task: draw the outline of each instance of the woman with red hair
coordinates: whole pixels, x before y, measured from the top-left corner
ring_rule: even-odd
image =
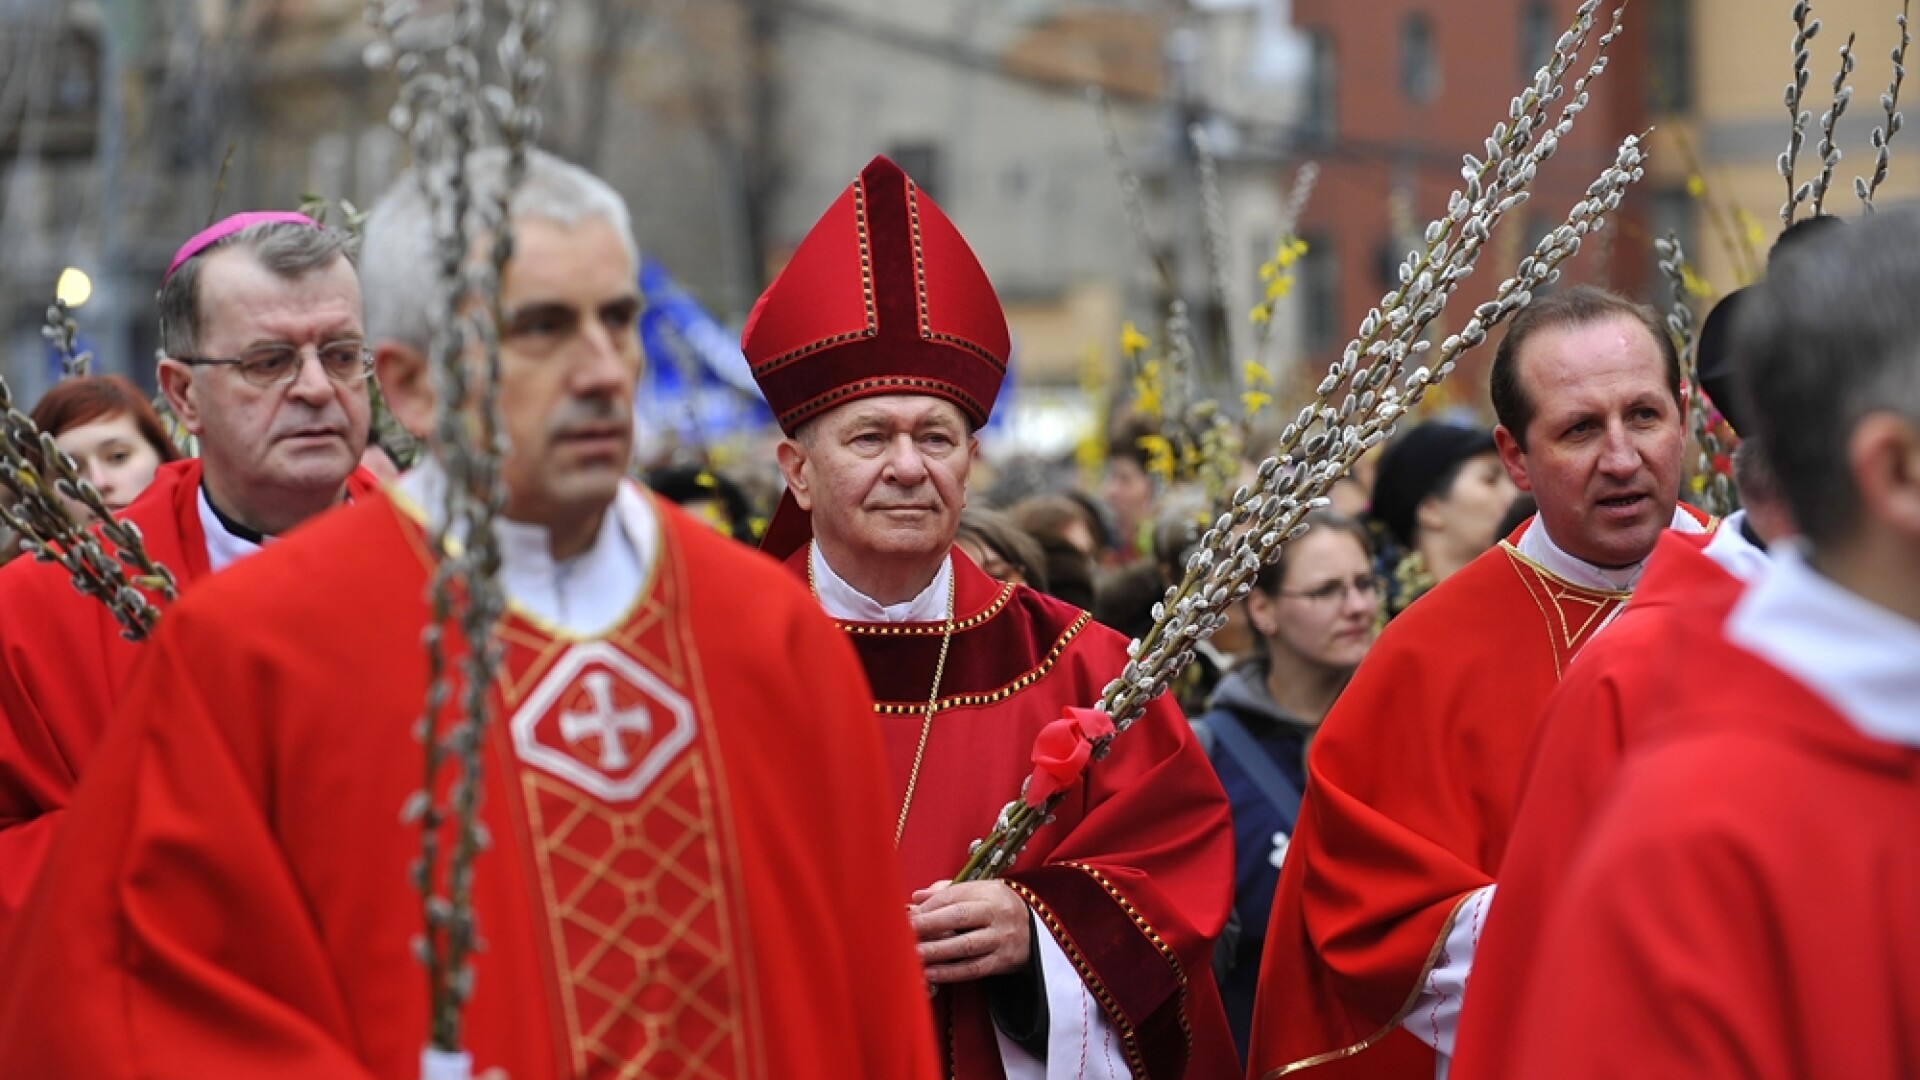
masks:
[[[38,402],[30,416],[39,429],[54,436],[57,447],[77,463],[80,475],[92,483],[109,509],[118,513],[149,485],[161,463],[178,460],[181,454],[166,435],[156,411],[134,384],[120,375],[74,377],[61,381]],[[62,497],[70,512],[80,521],[92,517],[85,505]]]

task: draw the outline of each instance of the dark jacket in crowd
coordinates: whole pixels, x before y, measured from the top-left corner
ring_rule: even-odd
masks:
[[[1305,752],[1313,727],[1282,710],[1266,689],[1267,663],[1263,656],[1243,661],[1222,679],[1205,714],[1196,724],[1230,803],[1235,845],[1236,882],[1234,904],[1241,932],[1221,979],[1222,996],[1238,1049],[1246,1057],[1256,987],[1267,924],[1286,844],[1295,826],[1305,782]]]

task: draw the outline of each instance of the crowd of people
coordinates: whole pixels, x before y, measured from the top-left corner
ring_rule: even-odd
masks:
[[[536,152],[507,202],[514,247],[500,284],[500,611],[484,741],[447,744],[482,777],[476,819],[493,842],[447,897],[422,839],[423,752],[471,698],[430,696],[429,637],[449,665],[473,648],[427,602],[454,480],[432,455],[399,474],[371,434],[375,396],[416,437],[478,403],[442,400],[432,370],[435,240],[422,186],[404,175],[353,236],[294,213],[240,213],[187,240],[160,283],[158,390],[191,455],[133,383],[113,375],[63,379],[31,415],[179,582],[151,638],[134,640],[57,566],[19,557],[0,572],[0,1072],[27,1077],[650,1077],[1901,1076],[1919,1056],[1920,1010],[1900,916],[1920,892],[1911,830],[1920,711],[1920,211],[1882,211],[1872,228],[1798,227],[1762,282],[1717,310],[1702,341],[1702,377],[1742,442],[1734,465],[1744,509],[1722,521],[1681,501],[1690,404],[1674,342],[1653,310],[1593,286],[1550,291],[1514,317],[1490,368],[1494,427],[1409,421],[1261,571],[1178,681],[1108,745],[1098,703],[1214,515],[1197,492],[1154,473],[1138,421],[1119,417],[1099,491],[971,482],[1011,348],[1001,303],[962,235],[907,174],[875,158],[828,209],[754,308],[741,344],[779,428],[777,506],[705,464],[633,470],[638,254],[622,198],[589,172]],[[461,1011],[463,1056],[430,1043],[422,925],[459,903],[485,937]],[[1047,777],[1066,797],[999,877],[955,880],[1004,805]],[[506,155],[483,150],[465,164],[474,190],[502,190]]]

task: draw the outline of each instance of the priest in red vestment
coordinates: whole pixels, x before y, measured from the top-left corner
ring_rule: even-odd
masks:
[[[536,153],[514,204],[515,250],[502,282],[502,410],[512,449],[503,463],[501,662],[485,744],[481,818],[493,842],[476,863],[472,894],[483,944],[462,1025],[475,1065],[523,1080],[616,1077],[932,1077],[936,1061],[888,836],[885,766],[857,660],[789,575],[626,482],[639,354],[634,244],[619,195],[585,172]],[[401,813],[422,781],[422,750],[413,733],[427,696],[428,519],[442,507],[443,475],[430,465],[203,584],[168,614],[141,659],[0,970],[0,1059],[21,1076],[418,1078],[428,1027],[426,977],[410,948],[423,923],[410,872],[422,839]],[[431,275],[430,219],[411,174],[375,210],[366,227],[369,292],[394,300],[368,306],[386,393],[400,419],[421,430],[435,408],[424,358],[432,326],[405,290]],[[499,184],[506,155],[489,151],[472,161],[472,183]]]
[[[367,496],[378,487],[373,475],[356,467],[368,434],[370,362],[362,350],[361,296],[350,236],[295,214],[250,213],[231,216],[189,240],[176,256],[160,291],[163,348],[159,380],[176,414],[200,442],[203,457],[162,467],[150,487],[120,516],[139,527],[150,556],[173,572],[182,592],[265,542],[346,499]],[[23,903],[138,652],[104,604],[75,590],[65,569],[20,559],[0,570],[0,835],[0,940]]]
[[[1676,505],[1684,437],[1678,358],[1654,313],[1601,290],[1578,286],[1538,300],[1516,318],[1494,359],[1495,440],[1514,483],[1535,495],[1540,513],[1391,621],[1314,739],[1303,806],[1277,888],[1255,1013],[1250,1073],[1428,1079],[1446,1067],[1477,942],[1511,824],[1522,764],[1543,704],[1578,651],[1619,611],[1663,530],[1707,531],[1706,519]]]
[[[1756,427],[1807,545],[1778,555],[1770,575],[1747,590],[1692,660],[1713,675],[1718,691],[1672,699],[1604,797],[1544,929],[1512,1033],[1510,1076],[1615,1077],[1893,1078],[1911,1076],[1920,1057],[1920,941],[1909,931],[1920,891],[1920,635],[1920,320],[1910,300],[1920,285],[1920,214],[1907,210],[1879,214],[1872,229],[1829,231],[1772,263],[1753,303],[1743,304],[1735,331]]]
[[[1548,701],[1526,764],[1512,833],[1499,867],[1498,902],[1491,907],[1472,970],[1472,994],[1466,1001],[1450,1080],[1473,1080],[1508,1075],[1516,1016],[1530,990],[1530,965],[1591,818],[1624,759],[1637,750],[1687,700],[1718,694],[1725,678],[1699,659],[1718,639],[1722,622],[1747,585],[1764,577],[1771,566],[1763,546],[1793,534],[1792,520],[1762,455],[1760,440],[1750,434],[1736,451],[1735,477],[1743,506],[1706,538],[1671,532],[1661,538],[1629,603],[1609,630],[1582,653]]]
[[[1041,829],[1005,881],[947,884],[1029,772],[1035,735],[1067,707],[1090,707],[1126,663],[1126,643],[1079,610],[1023,587],[989,579],[954,544],[970,463],[1004,375],[1009,343],[1004,316],[983,270],[941,209],[890,161],[877,157],[814,227],[750,317],[743,346],[787,438],[778,454],[789,489],[762,545],[810,587],[856,648],[872,685],[892,773],[893,826],[903,871],[893,895],[910,903],[949,1073],[960,1078],[1227,1076],[1239,1070],[1208,962],[1231,903],[1232,849],[1225,797],[1176,706],[1164,697],[1082,780],[1053,823]]]

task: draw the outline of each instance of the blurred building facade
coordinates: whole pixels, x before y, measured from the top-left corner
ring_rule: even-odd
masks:
[[[1095,407],[1079,389],[1089,352],[1110,369],[1122,319],[1153,329],[1176,293],[1193,308],[1209,387],[1225,391],[1246,359],[1304,377],[1335,355],[1459,179],[1459,169],[1571,19],[1576,0],[1179,0],[581,0],[563,4],[550,42],[543,145],[600,171],[630,198],[640,243],[722,320],[736,325],[784,256],[872,153],[890,154],[923,182],[973,242],[1008,307],[1018,350],[1010,411],[1054,427],[1084,424]],[[307,193],[365,205],[397,175],[409,152],[385,121],[395,87],[363,66],[362,0],[0,0],[0,368],[28,402],[52,379],[38,324],[61,268],[74,264],[93,276],[94,297],[79,319],[103,366],[151,382],[153,291],[171,250],[217,211],[298,205]],[[1673,229],[1716,289],[1737,285],[1777,230],[1791,5],[1730,0],[1657,0],[1634,8],[1586,114],[1461,296],[1489,290],[1578,196],[1623,135],[1653,127],[1653,169],[1611,231],[1580,254],[1567,275],[1657,299],[1650,238]],[[1821,0],[1808,109],[1825,110],[1837,45],[1857,30],[1856,96],[1839,133],[1844,156],[1828,209],[1854,215],[1853,175],[1872,171],[1868,142],[1896,36],[1892,0]],[[1322,175],[1297,229],[1312,246],[1262,352],[1247,320],[1298,169],[1312,160]],[[1210,272],[1190,129],[1202,129],[1219,165],[1225,274]],[[1088,87],[1103,92],[1123,152],[1144,193],[1148,236],[1131,230]],[[1902,136],[1882,199],[1920,192],[1920,153]],[[453,0],[425,0],[416,32],[430,35]],[[1458,384],[1471,388],[1486,358],[1472,356]],[[1800,175],[1815,171],[1812,131]]]
[[[1686,9],[1695,58],[1684,123],[1675,124],[1656,145],[1671,169],[1692,182],[1695,235],[1689,248],[1705,282],[1716,295],[1740,286],[1763,266],[1767,251],[1783,226],[1779,211],[1789,194],[1776,162],[1789,143],[1789,118],[1782,95],[1791,77],[1794,28],[1788,1],[1757,5],[1737,0],[1671,0]],[[1856,220],[1865,212],[1854,192],[1855,177],[1872,177],[1876,152],[1870,142],[1874,129],[1886,123],[1880,100],[1894,73],[1891,53],[1899,43],[1900,0],[1816,0],[1812,14],[1824,24],[1810,44],[1809,85],[1801,106],[1812,118],[1796,169],[1796,185],[1818,175],[1821,118],[1834,101],[1832,81],[1839,68],[1839,50],[1853,33],[1856,67],[1849,81],[1855,93],[1836,131],[1835,144],[1842,156],[1826,200],[1825,212]],[[1889,172],[1874,201],[1888,204],[1920,195],[1920,131],[1904,130],[1892,139]],[[1909,79],[1900,98],[1910,106],[1920,89]],[[1920,55],[1917,50],[1908,56],[1909,67]]]

